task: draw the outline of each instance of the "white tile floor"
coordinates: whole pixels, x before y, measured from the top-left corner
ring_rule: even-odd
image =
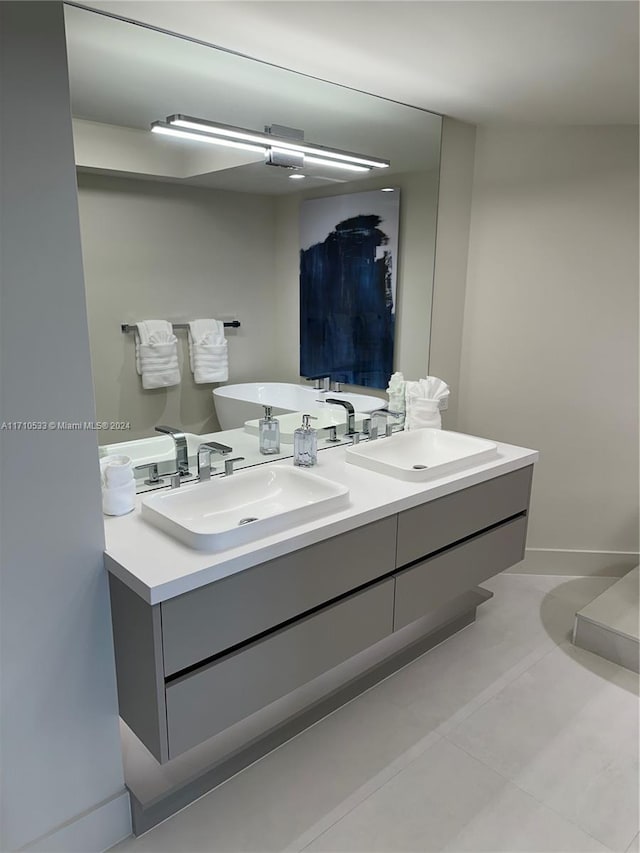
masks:
[[[235,851],[522,851],[564,853],[571,851],[638,851],[638,678],[633,673],[572,646],[569,641],[575,611],[601,593],[614,579],[503,574],[485,584],[496,596],[480,608],[477,622],[142,837],[125,841],[115,849],[120,853],[228,853]]]

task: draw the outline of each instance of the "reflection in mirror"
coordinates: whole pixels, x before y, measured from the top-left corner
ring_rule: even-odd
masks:
[[[263,414],[262,403],[279,407],[275,400],[259,400],[250,416],[222,424],[211,391],[229,385],[287,383],[312,391],[314,406],[342,421],[345,409],[325,403],[326,391],[300,381],[300,355],[313,349],[304,329],[300,339],[300,216],[305,201],[396,189],[399,200],[394,306],[393,367],[412,379],[427,375],[438,183],[441,117],[84,9],[66,6],[70,82],[90,339],[98,421],[128,425],[130,429],[102,431],[100,445],[127,444],[119,449],[143,466],[148,459],[170,467],[175,456],[171,437],[154,433],[157,424],[169,424],[188,433],[190,461],[196,444],[216,436],[251,464],[292,455],[293,445],[282,440],[280,456],[260,457],[254,421]],[[227,383],[198,383],[191,369],[187,331],[175,330],[179,383],[146,390],[136,369],[135,335],[122,333],[120,326],[154,318],[182,324],[203,318],[241,322],[240,328],[224,327],[224,338],[228,360]],[[302,131],[306,142],[390,162],[388,167],[354,172],[304,160],[304,168],[266,164],[264,153],[150,133],[152,123],[180,114],[262,133],[269,127],[280,136]],[[367,366],[365,356],[360,374],[325,368],[334,381],[362,382]],[[304,408],[280,405],[281,416],[295,421]],[[361,420],[376,406],[359,400],[354,407]],[[330,430],[320,434],[320,446],[331,446]],[[325,318],[330,321],[336,305],[328,297]],[[372,393],[367,389],[348,386],[337,392]],[[288,437],[291,425],[287,419],[281,430]]]
[[[397,188],[386,187],[380,190],[306,200],[302,205],[300,227],[300,373],[307,376],[326,374],[341,382],[383,389],[387,388],[393,369],[396,298],[396,275],[400,192]]]

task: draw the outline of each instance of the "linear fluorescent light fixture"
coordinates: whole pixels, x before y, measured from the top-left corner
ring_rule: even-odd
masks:
[[[336,149],[266,132],[259,132],[183,115],[178,114],[167,117],[166,122],[158,121],[152,123],[151,130],[153,132],[246,150],[262,152],[266,155],[275,150],[287,151],[304,154],[304,163],[327,166],[350,171],[366,172],[376,168],[388,168],[391,163],[387,160],[370,157],[351,152]]]
[[[266,147],[253,144],[249,144],[236,141],[215,138],[206,134],[202,134],[191,131],[187,131],[175,128],[162,122],[154,122],[151,127],[152,132],[169,136],[187,139],[191,140],[195,139],[202,142],[251,151],[266,153]]]

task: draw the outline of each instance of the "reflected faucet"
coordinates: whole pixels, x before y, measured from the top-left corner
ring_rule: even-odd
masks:
[[[181,430],[165,425],[159,425],[154,428],[157,432],[171,436],[175,444],[176,456],[176,471],[181,477],[190,476],[188,454],[188,448],[186,436]]]
[[[330,376],[324,374],[320,374],[307,377],[305,377],[306,381],[314,381],[314,389],[325,393],[330,391],[330,385],[331,381]]]
[[[325,402],[329,404],[334,404],[342,406],[346,410],[347,414],[346,427],[347,425],[346,435],[351,436],[356,432],[355,427],[355,411],[353,406],[349,401],[335,398],[326,398]]]

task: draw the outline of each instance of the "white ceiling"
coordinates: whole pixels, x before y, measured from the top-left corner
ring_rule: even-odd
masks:
[[[289,180],[289,170],[265,166],[262,155],[233,151],[192,141],[169,139],[149,133],[150,123],[177,112],[258,130],[274,123],[302,129],[308,141],[391,160],[391,167],[379,176],[389,182],[394,174],[438,168],[441,119],[434,114],[315,79],[190,41],[83,9],[66,6],[65,19],[76,160],[79,168],[172,180],[244,192],[287,193],[372,177],[372,173],[353,173],[318,165],[304,164],[305,184]]]
[[[474,123],[515,122],[570,124],[638,123],[638,3],[633,0],[491,0],[268,0],[118,0],[114,2],[91,2],[87,5],[220,46],[311,75]]]

